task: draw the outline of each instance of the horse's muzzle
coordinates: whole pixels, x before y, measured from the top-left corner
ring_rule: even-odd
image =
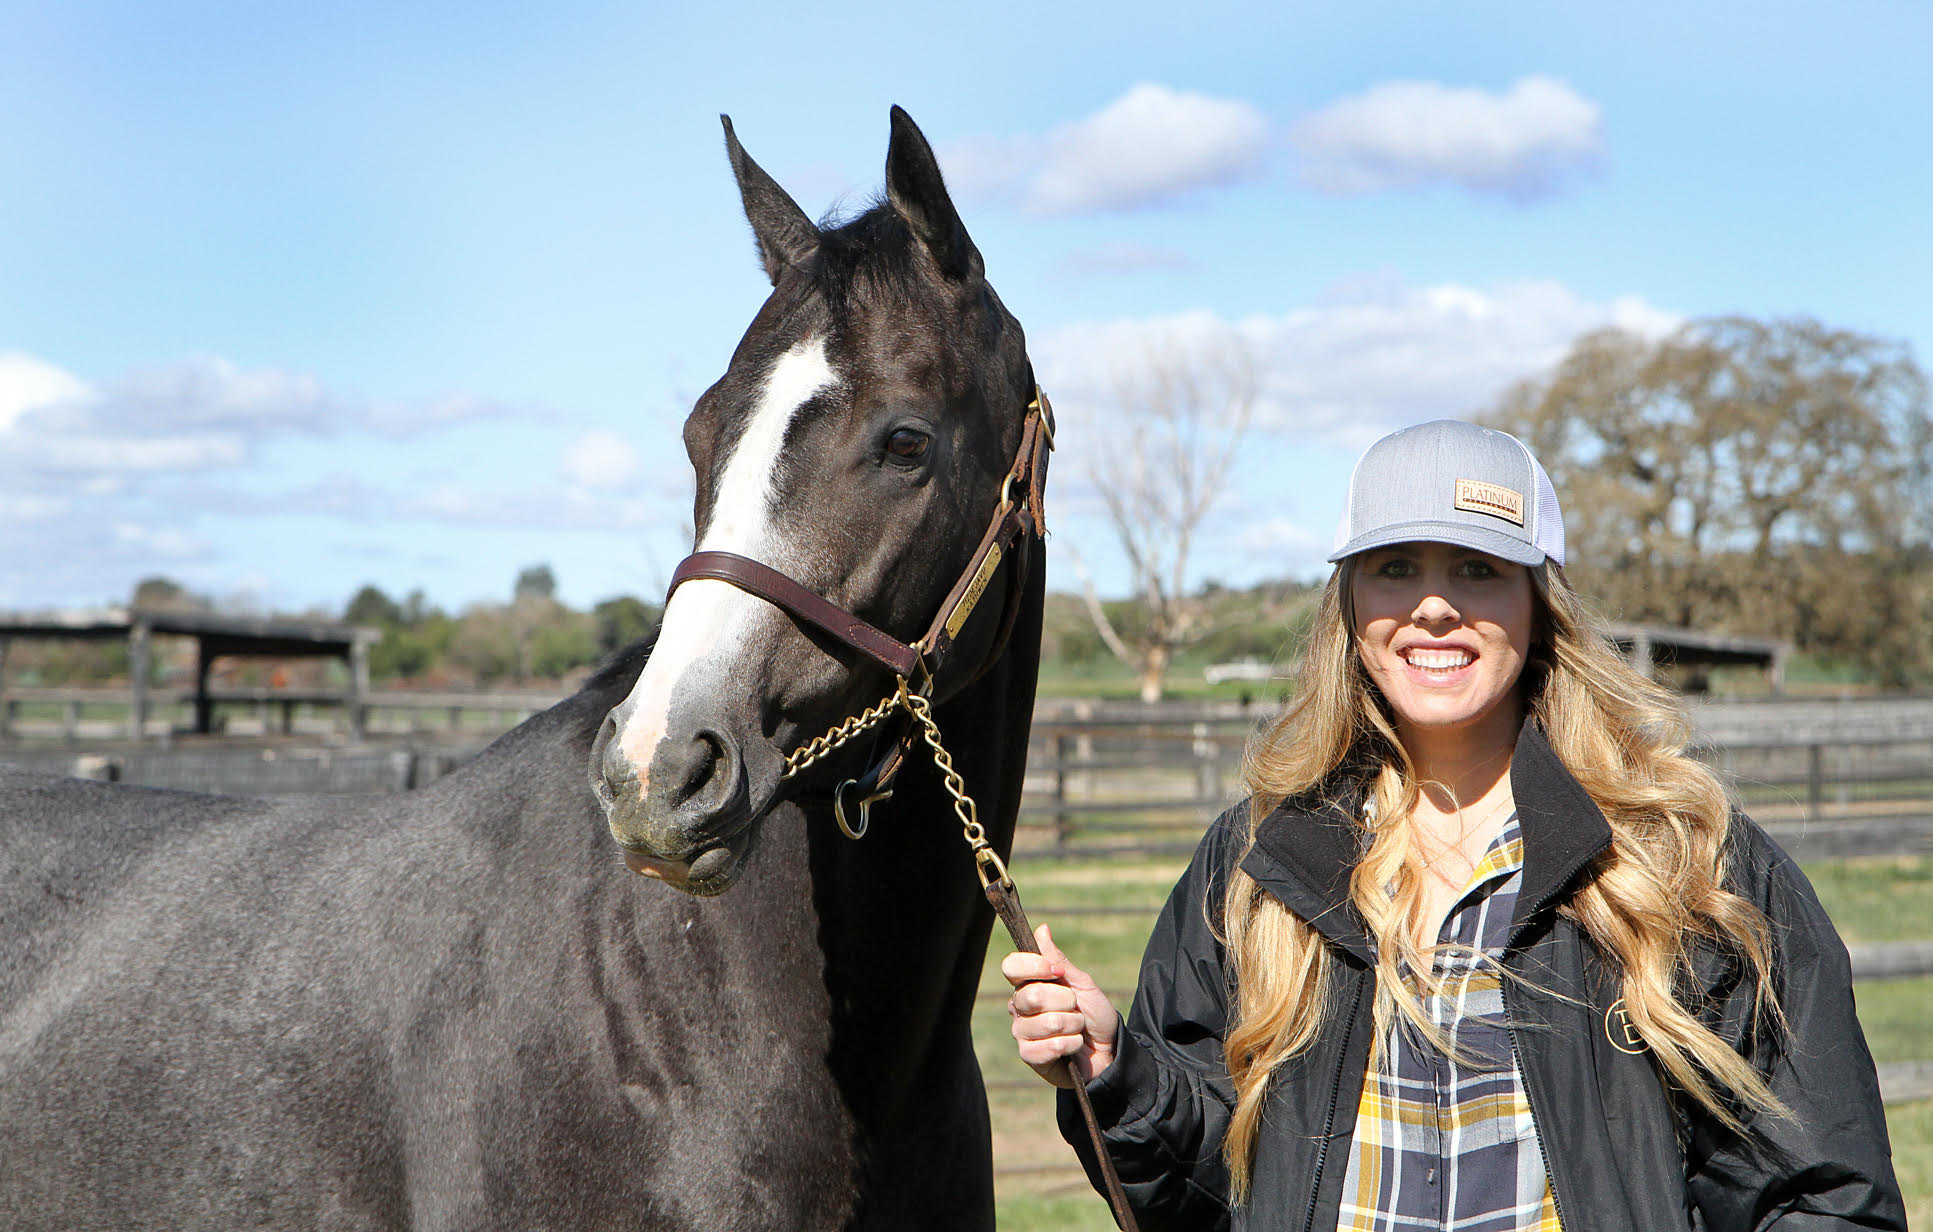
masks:
[[[620,720],[616,711],[604,721],[592,750],[590,776],[592,789],[603,809],[610,832],[624,852],[627,868],[699,896],[721,893],[733,884],[749,844],[752,817],[744,761],[738,742],[722,731],[704,728],[688,739],[665,738],[659,742],[648,767],[641,770],[625,752],[617,736]]]

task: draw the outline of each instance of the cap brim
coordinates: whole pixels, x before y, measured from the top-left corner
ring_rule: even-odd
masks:
[[[1402,543],[1419,542],[1435,542],[1473,549],[1528,567],[1544,563],[1547,557],[1541,549],[1516,537],[1481,527],[1433,521],[1402,523],[1381,527],[1350,541],[1326,558],[1331,564],[1363,552]]]

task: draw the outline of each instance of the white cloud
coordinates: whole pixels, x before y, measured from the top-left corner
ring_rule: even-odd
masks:
[[[1201,310],[1167,316],[1081,323],[1045,333],[1033,344],[1037,363],[1058,407],[1105,403],[1124,359],[1154,349],[1222,347],[1230,337],[1240,338],[1258,360],[1262,376],[1254,427],[1261,431],[1298,433],[1345,445],[1361,445],[1396,427],[1434,417],[1472,414],[1485,408],[1507,383],[1555,364],[1578,334],[1612,324],[1659,337],[1680,322],[1677,316],[1629,297],[1602,304],[1586,301],[1555,281],[1520,281],[1482,289],[1453,285],[1410,288],[1382,277],[1347,284],[1313,307],[1231,321]]]
[[[219,559],[220,540],[208,520],[313,515],[344,521],[364,521],[404,510],[406,498],[348,477],[325,483],[276,481],[269,448],[295,439],[328,437],[346,458],[387,447],[382,440],[490,418],[550,419],[551,414],[463,396],[380,404],[331,390],[316,376],[270,368],[244,368],[222,358],[201,356],[92,383],[33,355],[0,352],[0,562],[0,604],[89,601],[125,591],[131,577],[159,567],[179,571]],[[517,511],[523,525],[541,525],[552,507],[576,525],[591,521],[565,494],[552,501],[532,496]],[[481,494],[444,520],[473,522],[496,495]]]
[[[595,429],[584,433],[565,451],[559,471],[568,482],[597,490],[609,490],[624,486],[639,473],[637,450],[625,439],[610,430]]]
[[[1453,285],[1411,287],[1384,275],[1349,282],[1308,308],[1235,320],[1200,310],[1157,317],[1091,321],[1043,332],[1031,340],[1035,363],[1060,421],[1054,479],[1061,531],[1089,559],[1105,593],[1123,593],[1128,581],[1092,483],[1092,458],[1116,439],[1110,407],[1116,382],[1148,353],[1214,354],[1238,339],[1257,360],[1259,393],[1249,438],[1199,542],[1195,574],[1239,583],[1321,567],[1349,466],[1363,447],[1393,429],[1434,418],[1478,415],[1511,381],[1548,369],[1586,331],[1613,324],[1656,338],[1676,327],[1679,317],[1635,298],[1593,303],[1554,281],[1522,281],[1481,288]]]
[[[18,352],[0,353],[0,432],[6,431],[24,413],[46,407],[84,401],[91,392],[86,384],[70,374],[46,362]]]
[[[31,456],[37,470],[83,475],[85,483],[97,483],[106,476],[118,472],[180,472],[239,466],[247,459],[247,446],[238,434],[176,434],[145,439],[117,437],[109,434],[52,435],[39,441]]]
[[[1044,136],[974,139],[948,147],[941,158],[950,183],[965,196],[1016,200],[1031,212],[1049,215],[1132,209],[1167,203],[1197,190],[1236,182],[1257,174],[1270,139],[1270,122],[1253,104],[1175,89],[1158,83],[1140,83],[1094,114],[1058,127]]]
[[[181,429],[225,429],[244,436],[273,432],[326,432],[338,427],[343,419],[357,414],[352,405],[329,395],[315,377],[272,369],[246,370],[218,357],[194,357],[174,364],[139,372],[109,383],[101,391],[98,419],[106,424],[124,425],[138,431]]]
[[[209,544],[188,532],[176,527],[157,527],[131,522],[117,522],[112,527],[112,536],[117,547],[144,557],[165,561],[181,561],[197,559],[207,554]]]
[[[1062,262],[1061,271],[1076,276],[1107,275],[1156,271],[1178,272],[1193,269],[1196,263],[1181,250],[1134,243],[1117,243],[1104,247],[1076,252]]]
[[[1601,108],[1561,81],[1547,76],[1527,76],[1502,94],[1423,81],[1389,81],[1309,116],[1295,127],[1293,139],[1303,157],[1302,176],[1320,190],[1343,194],[1450,184],[1474,191],[1524,201],[1557,192],[1569,178],[1594,168],[1602,157]]]

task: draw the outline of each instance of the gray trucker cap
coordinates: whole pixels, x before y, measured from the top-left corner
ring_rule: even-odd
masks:
[[[1461,421],[1440,420],[1400,430],[1375,442],[1357,463],[1330,562],[1394,543],[1428,541],[1472,548],[1529,567],[1547,560],[1564,565],[1565,539],[1560,505],[1548,476],[1529,450],[1512,435]]]

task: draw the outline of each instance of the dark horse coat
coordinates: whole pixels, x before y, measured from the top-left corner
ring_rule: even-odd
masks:
[[[915,757],[862,843],[767,781],[737,790],[728,835],[742,862],[727,893],[700,898],[627,874],[592,782],[593,741],[647,662],[640,648],[443,780],[403,797],[267,801],[126,788],[0,771],[0,1228],[658,1229],[991,1228],[988,1117],[968,1025],[991,918],[932,766]],[[846,277],[819,258],[796,206],[759,238],[778,290],[685,433],[699,472],[701,534],[708,486],[743,415],[733,396],[802,331],[830,339],[840,385],[812,425],[836,449],[849,438],[829,416],[872,408],[871,375],[892,376],[891,407],[915,406],[937,437],[930,466],[886,473],[875,486],[928,518],[920,535],[881,522],[880,499],[843,511],[825,559],[847,544],[874,553],[890,593],[839,596],[901,637],[922,626],[980,536],[1031,385],[1019,331],[984,284],[923,137],[896,111],[887,201],[850,225],[849,262],[894,261],[895,276]],[[1008,849],[1020,790],[1037,655],[1043,571],[1036,562],[1020,595],[1009,653],[935,712],[997,850]],[[850,665],[780,620],[773,649],[811,667],[738,690],[736,729],[792,746],[887,687],[881,668]],[[953,393],[926,392],[908,373],[994,373]],[[778,190],[742,159],[747,198]],[[915,331],[902,308],[916,300],[941,329]],[[953,311],[977,314],[975,329],[942,328]],[[941,497],[976,516],[955,526]],[[896,346],[857,347],[886,329]]]

